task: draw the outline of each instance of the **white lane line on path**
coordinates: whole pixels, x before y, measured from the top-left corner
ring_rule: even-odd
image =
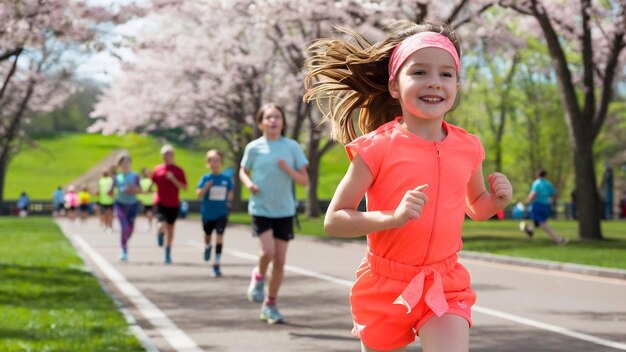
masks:
[[[549,324],[538,321],[517,316],[491,309],[477,306],[472,307],[472,309],[477,312],[493,316],[499,318],[512,321],[521,324],[545,330],[575,338],[581,340],[616,349],[626,351],[626,344],[612,341],[581,333],[554,325]]]
[[[124,276],[111,265],[84,240],[79,235],[73,234],[72,239],[93,261],[108,278],[137,308],[144,316],[159,332],[176,351],[183,352],[203,352],[194,341],[174,324],[160,309],[147,298],[133,285],[126,280]]]
[[[470,258],[461,258],[460,262],[469,263],[476,265],[494,267],[533,273],[553,276],[567,278],[596,282],[620,285],[626,286],[626,280],[614,278],[600,277],[576,273],[531,267],[521,266],[518,264],[513,264],[499,263]]]
[[[549,331],[595,344],[626,351],[626,344],[605,339],[578,332],[565,328],[514,315],[491,309],[475,305],[472,310],[479,313],[510,321],[535,328]],[[354,282],[347,280],[312,271],[307,269],[286,265],[286,270],[307,276],[330,282],[343,286],[351,287]],[[253,261],[259,260],[257,255],[232,249],[224,249],[224,251],[234,256]],[[205,244],[195,241],[188,240],[188,242],[197,246],[203,248]]]

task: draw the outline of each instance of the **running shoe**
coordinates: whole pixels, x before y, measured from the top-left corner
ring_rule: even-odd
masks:
[[[519,225],[520,230],[524,232],[529,236],[527,237],[532,237],[534,233],[534,231],[529,228],[524,221],[521,221]]]
[[[221,270],[220,269],[220,265],[216,264],[213,267],[213,271],[214,277],[218,277],[222,276]]]
[[[128,259],[128,254],[126,250],[125,251],[124,249],[120,255],[119,260],[122,261],[127,261]]]
[[[164,264],[168,264],[168,265],[172,263],[172,260],[170,255],[169,254],[165,254],[164,259]]]
[[[260,315],[260,319],[267,322],[268,324],[272,324],[281,323],[285,321],[282,315],[278,310],[275,304],[264,304],[261,310]]]
[[[250,284],[247,291],[247,297],[249,301],[253,302],[262,303],[265,297],[264,292],[264,286],[265,280],[261,279],[257,280],[255,276],[256,268],[252,272]]]
[[[158,245],[159,247],[163,247],[164,243],[164,233],[160,232],[158,232],[157,237]]]
[[[210,260],[211,252],[211,247],[205,247],[204,252],[204,260],[208,262]]]

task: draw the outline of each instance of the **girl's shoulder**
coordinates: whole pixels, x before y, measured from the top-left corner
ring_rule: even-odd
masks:
[[[397,124],[395,119],[391,121],[387,122],[370,132],[364,134],[354,139],[351,143],[357,143],[362,142],[368,140],[381,140],[388,139],[393,133],[396,129]]]
[[[454,138],[457,138],[473,144],[482,145],[478,136],[472,133],[470,133],[463,128],[446,122],[446,127],[449,135],[454,136]]]

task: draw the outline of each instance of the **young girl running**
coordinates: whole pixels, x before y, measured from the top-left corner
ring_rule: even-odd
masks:
[[[90,203],[91,197],[88,186],[84,184],[81,188],[80,192],[78,192],[79,209],[80,219],[85,222],[89,215],[90,211]]]
[[[293,219],[296,209],[295,199],[292,193],[294,181],[303,186],[308,185],[308,175],[307,171],[308,161],[297,142],[285,137],[286,120],[282,108],[274,104],[266,104],[257,111],[255,120],[263,135],[246,146],[242,160],[239,175],[242,182],[251,193],[248,210],[252,217],[253,235],[258,237],[261,251],[257,267],[253,270],[247,294],[249,300],[255,302],[263,302],[260,318],[271,324],[282,322],[283,318],[276,306],[277,295],[283,278],[288,242],[294,238],[293,229]],[[272,268],[267,297],[265,297],[264,288],[266,273],[271,262]]]
[[[465,214],[476,220],[488,219],[510,202],[512,189],[507,177],[497,172],[489,176],[490,193],[485,188],[482,169],[484,151],[478,138],[444,120],[444,115],[453,107],[459,86],[460,52],[458,35],[446,26],[429,23],[418,24],[402,21],[389,26],[387,38],[373,45],[352,30],[344,30],[356,41],[320,40],[310,47],[305,99],[329,103],[327,119],[332,122],[333,137],[345,143],[351,162],[346,174],[338,186],[326,214],[325,229],[330,236],[355,237],[367,234],[368,252],[357,271],[357,279],[352,288],[350,299],[354,325],[353,334],[361,339],[362,351],[403,351],[419,335],[424,351],[467,351],[469,347],[470,310],[475,301],[467,270],[457,262],[457,253],[462,247],[461,231]],[[352,113],[360,108],[359,126],[364,134],[358,138],[353,126]],[[356,208],[365,194],[367,198],[367,211],[361,212]]]
[[[130,170],[131,158],[127,154],[123,154],[118,157],[117,164],[121,171],[115,176],[113,185],[108,193],[112,196],[115,188],[117,191],[117,196],[114,203],[114,210],[119,220],[121,229],[121,247],[122,251],[119,257],[120,261],[128,261],[128,241],[132,235],[134,230],[134,224],[138,209],[139,203],[136,195],[142,192],[139,176]]]
[[[76,210],[79,204],[78,197],[76,190],[74,185],[69,185],[67,191],[64,196],[64,204],[67,216],[70,221],[74,222],[76,218]]]
[[[216,230],[216,240],[213,270],[216,277],[221,277],[220,262],[223,245],[223,236],[225,228],[227,224],[230,204],[233,198],[233,186],[231,178],[223,174],[221,169],[223,157],[220,151],[213,149],[207,152],[206,157],[207,167],[212,171],[202,176],[198,184],[196,192],[199,198],[202,200],[201,209],[203,228],[205,235],[205,241],[204,260],[208,262],[210,260],[212,247],[211,240],[213,230]]]

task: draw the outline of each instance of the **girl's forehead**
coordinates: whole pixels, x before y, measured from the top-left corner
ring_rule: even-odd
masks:
[[[455,69],[455,63],[454,59],[450,53],[442,49],[436,48],[424,48],[416,51],[409,56],[405,62],[405,64],[439,64],[443,66],[449,66]]]
[[[268,117],[282,117],[282,116],[281,112],[277,109],[273,107],[271,107],[264,112],[263,117],[267,118]]]

